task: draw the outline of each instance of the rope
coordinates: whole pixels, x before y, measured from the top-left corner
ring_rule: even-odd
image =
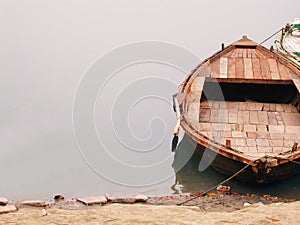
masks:
[[[259,44],[262,44],[264,43],[273,37],[283,29],[281,27],[280,29],[264,40]]]
[[[286,160],[287,160],[293,163],[298,164],[300,165],[300,162],[287,158],[280,158]]]
[[[182,202],[177,204],[178,206],[182,205],[199,197],[203,196],[209,192],[213,190],[224,183],[229,181],[238,175],[250,166],[250,164],[248,164],[245,166],[237,172],[231,176],[220,183],[212,187],[199,195],[193,196],[193,197]]]
[[[292,160],[289,160],[290,162],[300,165],[300,162]]]

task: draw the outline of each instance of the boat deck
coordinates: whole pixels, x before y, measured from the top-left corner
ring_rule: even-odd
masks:
[[[199,123],[193,123],[201,133],[210,139],[244,153],[248,153],[248,155],[257,156],[264,154],[277,154],[282,152],[291,151],[294,144],[299,142],[300,138],[300,115],[292,104],[287,104],[259,103],[257,102],[243,102],[205,101],[200,103]]]

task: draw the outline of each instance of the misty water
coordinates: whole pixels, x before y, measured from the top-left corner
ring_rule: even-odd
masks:
[[[186,193],[204,191],[227,178],[209,168],[201,172],[198,172],[199,158],[193,154],[194,146],[187,142],[183,132],[180,133],[180,142],[175,152],[171,152],[172,133],[176,120],[172,105],[172,94],[176,93],[178,85],[183,79],[187,72],[170,65],[153,62],[144,62],[127,66],[118,71],[103,83],[94,82],[97,95],[92,114],[87,110],[87,106],[73,107],[73,99],[79,91],[74,88],[74,95],[60,97],[58,93],[65,88],[58,87],[48,95],[42,91],[47,90],[47,86],[32,88],[33,83],[22,84],[15,90],[7,90],[7,94],[16,96],[15,101],[1,101],[6,106],[1,109],[2,116],[0,174],[0,195],[13,199],[50,199],[56,194],[61,194],[69,198],[81,196],[102,195],[109,193],[123,195],[133,195],[139,193],[150,195],[167,195],[175,193]],[[246,193],[267,194],[291,198],[300,198],[300,192],[298,188],[300,181],[300,176],[296,176],[282,183],[267,185],[255,185],[245,184],[235,180],[228,182],[234,192]],[[87,121],[80,117],[75,117],[81,113],[87,113]],[[80,96],[85,102],[89,102],[89,96]],[[77,123],[83,119],[84,123],[80,127]],[[90,83],[86,93],[93,89]],[[194,59],[188,67],[193,67]],[[86,82],[83,77],[82,82]]]

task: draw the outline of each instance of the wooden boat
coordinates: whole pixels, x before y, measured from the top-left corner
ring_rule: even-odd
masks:
[[[198,146],[195,150],[200,153],[205,160],[210,163],[211,167],[223,174],[231,176],[238,171],[236,178],[242,181],[253,183],[268,183],[283,180],[292,175],[300,172],[300,149],[298,145],[300,138],[300,69],[289,60],[243,36],[243,38],[226,47],[222,46],[221,50],[205,60],[188,75],[181,84],[178,92],[174,97],[174,107],[177,117],[177,124],[174,130],[174,136],[176,137],[181,126],[185,132]]]
[[[283,28],[282,29],[280,34],[276,41],[275,40],[277,50],[280,54],[288,59],[297,66],[300,67],[300,19],[296,18],[293,22],[289,23]]]

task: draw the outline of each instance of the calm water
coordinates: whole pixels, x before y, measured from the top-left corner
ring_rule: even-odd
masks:
[[[197,172],[197,165],[187,147],[181,146],[187,154],[181,160],[174,162],[174,154],[170,150],[173,129],[176,121],[172,106],[172,96],[187,73],[202,60],[221,48],[221,43],[230,44],[246,34],[256,42],[262,41],[299,14],[299,7],[286,7],[283,11],[281,5],[266,1],[253,0],[246,6],[249,12],[255,10],[255,17],[245,16],[245,2],[237,1],[228,8],[228,1],[191,1],[187,3],[183,1],[118,1],[118,5],[111,1],[96,1],[92,4],[88,4],[84,1],[46,1],[30,0],[30,4],[26,1],[1,1],[0,24],[2,21],[0,48],[0,195],[12,199],[49,199],[58,193],[70,197],[94,195],[109,193],[128,193],[165,194],[203,190],[225,178],[209,169],[201,173]],[[122,45],[139,42],[145,40],[160,40],[177,44],[195,52],[198,56],[185,67],[186,71],[179,70],[172,65],[180,66],[190,55],[172,50],[165,51],[151,58],[159,63],[122,64],[118,56],[128,58],[133,55],[137,62],[144,59],[143,53],[153,54],[159,47],[133,54],[134,50],[118,55],[113,60],[103,65],[119,64],[113,74],[98,70],[95,76],[103,81],[90,83],[86,90],[89,95],[96,84],[97,91],[93,97],[98,96],[89,118],[74,136],[73,109],[74,97],[80,82],[86,72],[98,59]],[[285,183],[272,186],[264,189],[232,182],[233,189],[244,192],[258,192],[283,193],[299,196],[296,188],[299,183],[299,176]],[[180,56],[170,65],[165,65],[162,56],[174,59],[175,55]],[[290,0],[290,5],[299,5],[298,1]],[[173,167],[176,163],[176,168],[184,167],[177,173]],[[80,96],[89,103],[89,96]],[[88,109],[84,105],[80,110],[84,111]],[[217,27],[221,20],[223,25]]]
[[[195,192],[200,190],[204,191],[217,184],[228,177],[222,175],[211,168],[210,167],[203,172],[199,172],[198,168],[199,164],[200,158],[197,154],[194,154],[192,158],[188,162],[180,171],[176,173],[177,184],[173,187],[176,192]],[[300,176],[294,176],[287,180],[279,183],[263,185],[246,184],[237,180],[232,180],[225,184],[232,187],[233,192],[238,192],[244,194],[250,193],[261,194],[269,194],[274,196],[278,196],[288,198],[293,198],[300,199],[300,192],[299,188],[300,182]],[[190,142],[185,136],[178,147],[173,165],[176,167],[176,163],[183,159],[186,155],[188,151],[193,151],[193,147]]]
[[[209,168],[202,172],[198,171],[199,158],[193,156],[193,147],[186,140],[181,132],[181,141],[175,154],[171,150],[172,133],[175,123],[175,117],[172,107],[172,94],[176,93],[178,85],[186,73],[172,67],[160,64],[145,63],[123,69],[110,79],[103,89],[95,105],[95,114],[92,118],[92,123],[95,129],[90,132],[87,127],[80,127],[79,136],[74,136],[72,118],[72,105],[77,83],[69,79],[50,81],[40,84],[33,88],[33,83],[29,80],[24,83],[14,83],[9,79],[2,86],[2,90],[7,98],[1,98],[0,161],[0,196],[4,196],[10,199],[49,199],[58,193],[70,198],[79,196],[100,195],[108,193],[125,194],[132,195],[138,193],[153,195],[165,195],[175,193],[186,193],[206,190],[222,181],[226,178]],[[255,186],[233,181],[227,183],[232,187],[233,191],[245,193],[261,193],[287,197],[300,198],[299,186],[300,182],[300,175],[285,182],[266,186]]]

